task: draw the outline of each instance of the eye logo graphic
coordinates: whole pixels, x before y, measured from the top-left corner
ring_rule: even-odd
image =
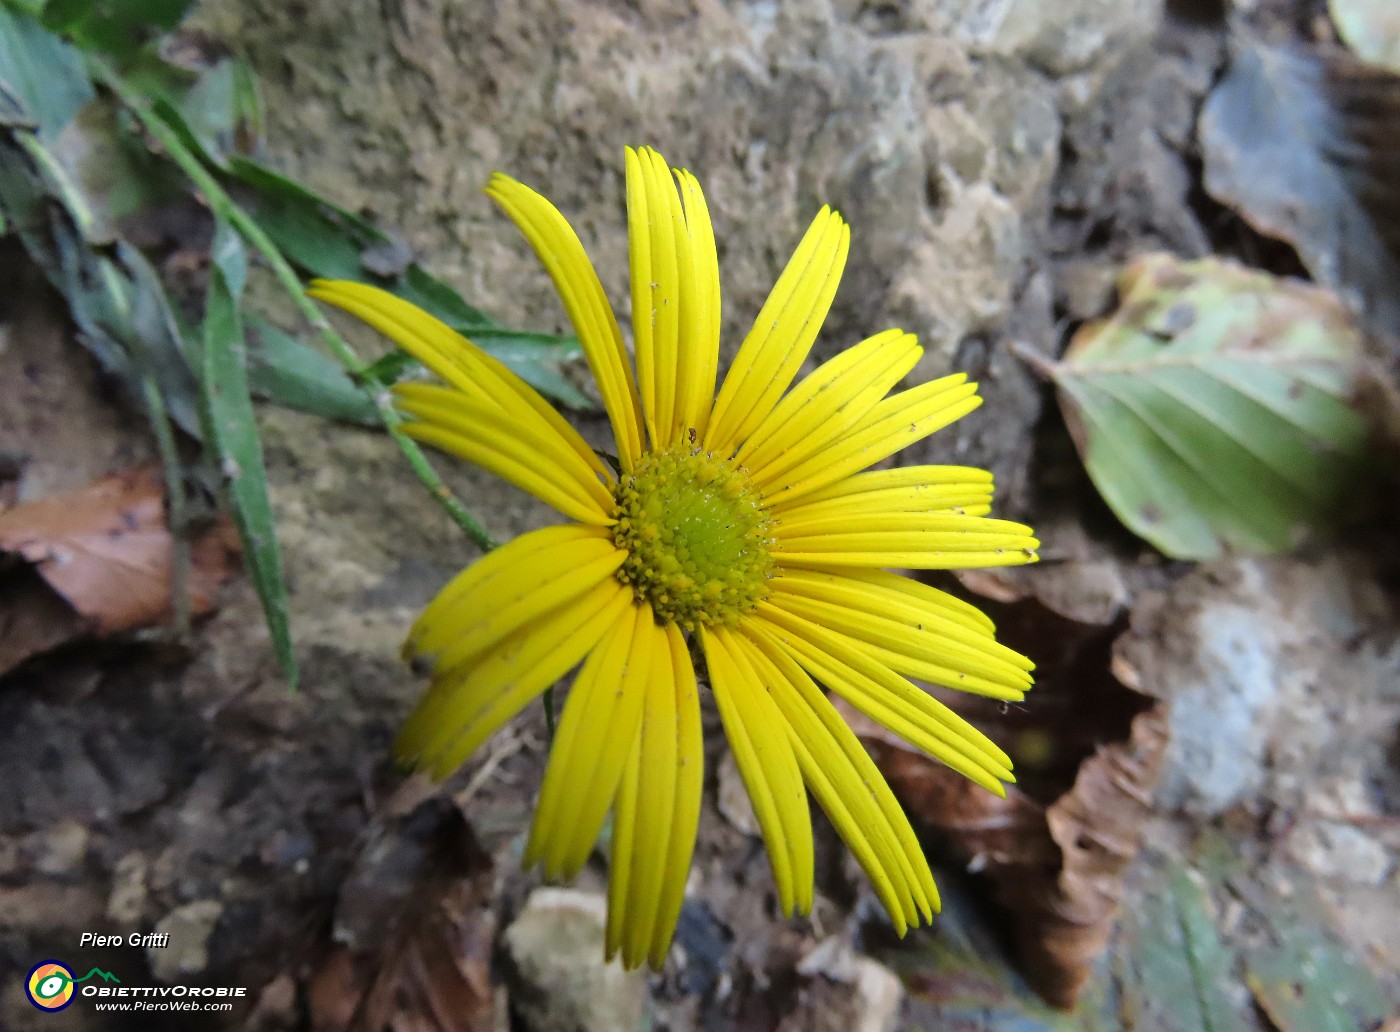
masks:
[[[94,967],[83,978],[75,978],[71,969],[64,964],[55,960],[46,960],[35,965],[31,970],[26,981],[26,994],[30,1002],[38,1009],[53,1012],[64,1009],[71,1004],[76,984],[87,980],[95,975],[108,982],[120,982],[114,975]]]

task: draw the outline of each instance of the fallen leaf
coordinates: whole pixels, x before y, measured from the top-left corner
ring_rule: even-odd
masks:
[[[317,968],[309,987],[312,1032],[488,1032],[496,1028],[496,1003],[488,974],[497,921],[490,905],[489,861],[476,844],[468,825],[449,797],[436,793],[425,795],[422,782],[410,781],[386,805],[371,829],[341,890],[333,935],[339,944]]]
[[[1377,1028],[1395,1011],[1380,984],[1361,959],[1338,943],[1327,930],[1329,922],[1307,892],[1292,900],[1278,902],[1266,915],[1273,932],[1272,941],[1245,951],[1245,980],[1254,998],[1278,1032],[1306,1032]]]
[[[1122,875],[1140,847],[1142,827],[1152,811],[1152,791],[1159,779],[1168,736],[1165,708],[1159,705],[1135,718],[1128,741],[1105,746],[1083,766],[1072,790],[1049,807],[1046,817],[1050,835],[1061,851],[1062,866],[1049,891],[1035,891],[1029,882],[1009,892],[1031,911],[1018,919],[1021,952],[1030,967],[1030,978],[1053,1003],[1071,1007],[1111,936],[1123,894]]]
[[[30,659],[82,635],[86,622],[32,569],[24,568],[0,579],[0,677]]]
[[[89,622],[92,631],[103,636],[158,623],[170,617],[172,581],[171,561],[172,541],[164,512],[164,487],[157,470],[142,468],[109,477],[80,490],[31,501],[0,513],[0,550],[21,555],[72,608]],[[192,543],[189,590],[192,612],[197,615],[211,611],[218,588],[231,577],[238,555],[237,539],[228,523],[222,520]]]
[[[1139,259],[1126,270],[1120,282],[1121,305],[1111,318],[1087,324],[1076,333],[1062,361],[1051,368],[1064,416],[1092,481],[1113,511],[1129,528],[1174,559],[1208,559],[1235,552],[1270,554],[1296,547],[1307,535],[1339,524],[1366,452],[1367,429],[1350,400],[1362,359],[1360,338],[1331,292],[1214,259],[1186,262],[1159,254]]]
[[[1353,301],[1375,326],[1393,337],[1400,336],[1400,182],[1400,135],[1393,130],[1400,107],[1400,76],[1341,54],[1331,55],[1246,43],[1237,49],[1230,68],[1203,106],[1198,133],[1204,161],[1204,185],[1214,198],[1240,213],[1257,231],[1292,244],[1313,278]],[[1379,0],[1393,12],[1393,2]]]
[[[1123,892],[1123,873],[1136,854],[1166,745],[1165,707],[1124,687],[1109,672],[1112,647],[1124,621],[1093,625],[1066,618],[1032,596],[983,606],[997,623],[999,640],[1037,659],[1037,686],[1022,705],[1006,706],[949,692],[933,692],[1004,747],[1016,763],[1017,781],[1002,799],[973,784],[836,700],[837,706],[868,748],[912,817],[930,832],[930,839],[990,881],[1011,922],[1020,963],[1028,981],[1045,1000],[1060,1009],[1073,1006],[1114,929]],[[998,580],[987,586],[994,592],[1014,599],[1022,593]]]
[[[1256,1026],[1241,1013],[1246,1005],[1229,992],[1223,976],[1233,971],[1236,961],[1235,950],[1222,940],[1211,912],[1208,884],[1199,884],[1185,867],[1170,863],[1153,881],[1150,888],[1124,916],[1122,932],[1115,944],[1115,978],[1119,981],[1126,1026],[1158,1032],[1248,1032]]]
[[[1064,1009],[1072,1008],[1113,932],[1123,894],[1122,875],[1138,851],[1142,826],[1151,812],[1151,793],[1157,779],[1166,742],[1164,709],[1157,707],[1135,717],[1128,740],[1103,746],[1082,765],[1072,789],[1046,808],[1013,786],[1004,800],[982,790],[857,715],[844,711],[911,812],[945,838],[972,869],[989,877],[1012,920],[1019,957],[1028,980],[1047,1002]]]

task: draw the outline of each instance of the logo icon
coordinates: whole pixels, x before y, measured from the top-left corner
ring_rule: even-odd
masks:
[[[64,1009],[72,1003],[75,984],[86,981],[95,975],[107,982],[120,982],[114,975],[94,967],[81,978],[75,978],[71,969],[57,960],[45,960],[35,965],[30,971],[26,981],[26,994],[30,1002],[38,1009],[52,1012]]]
[[[74,976],[67,966],[55,960],[47,960],[35,965],[30,971],[26,985],[26,992],[31,1003],[40,1010],[53,1011],[62,1010],[71,1004],[74,993]]]

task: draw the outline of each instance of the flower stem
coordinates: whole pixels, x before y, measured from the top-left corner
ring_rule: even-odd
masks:
[[[363,392],[372,401],[386,429],[401,449],[415,474],[472,542],[485,552],[497,545],[487,531],[464,507],[429,464],[420,447],[402,431],[403,418],[393,406],[390,394],[306,294],[297,273],[256,221],[240,208],[172,128],[151,110],[149,103],[101,59],[88,57],[98,79],[127,107],[201,192],[212,213],[228,222],[254,249],[261,253],[274,275],[306,319]]]

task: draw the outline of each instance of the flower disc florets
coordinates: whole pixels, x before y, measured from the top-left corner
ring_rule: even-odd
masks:
[[[733,624],[767,595],[773,563],[770,553],[771,521],[743,471],[705,451],[684,446],[666,452],[646,454],[631,472],[623,474],[616,488],[614,541],[628,556],[616,576],[633,589],[638,601],[649,602],[659,622],[672,622],[692,630],[704,624]]]

